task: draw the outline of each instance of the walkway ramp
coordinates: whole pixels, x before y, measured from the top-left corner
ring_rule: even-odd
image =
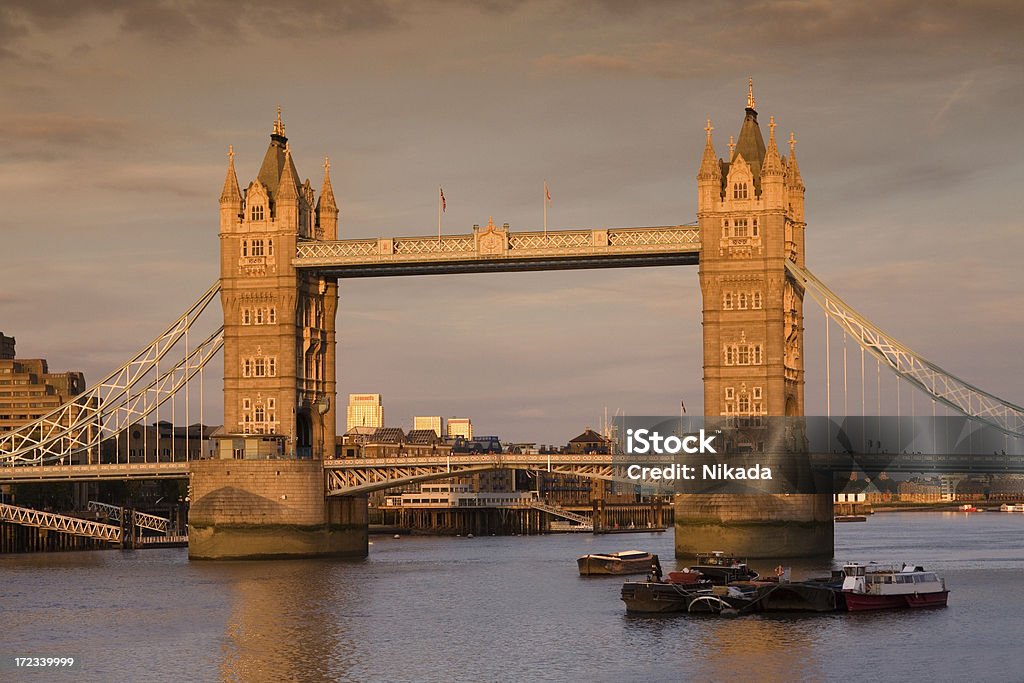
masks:
[[[568,520],[577,523],[582,527],[589,530],[593,530],[592,520],[588,517],[572,512],[553,504],[532,500],[525,503],[527,506],[547,513],[553,516]]]
[[[55,531],[63,533],[115,543],[121,543],[121,527],[59,514],[47,512],[6,504],[0,504],[0,521]]]
[[[135,526],[157,531],[165,535],[169,533],[171,526],[171,522],[169,519],[137,511],[133,511]],[[117,506],[90,500],[87,505],[89,510],[102,513],[110,519],[118,522],[122,522],[124,512],[124,508]]]

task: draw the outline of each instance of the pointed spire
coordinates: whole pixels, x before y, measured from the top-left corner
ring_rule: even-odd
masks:
[[[802,178],[799,169],[795,153],[795,145],[797,141],[792,131],[789,138],[789,157],[787,163],[787,179],[789,184],[794,187],[803,188]]]
[[[762,177],[767,176],[784,176],[784,171],[778,151],[775,136],[775,132],[776,124],[774,120],[774,116],[771,116],[769,121],[770,135],[764,161],[762,166],[761,173]]]
[[[279,181],[277,192],[277,198],[279,201],[298,200],[298,193],[293,170],[293,164],[290,152],[290,147],[286,142],[284,152],[284,162]]]
[[[220,203],[231,202],[241,202],[242,198],[233,161],[235,154],[233,150],[233,145],[229,145],[228,158],[229,156],[229,163],[223,188],[220,198]]]
[[[753,93],[753,82],[752,77],[748,77],[748,93],[746,109],[755,110],[755,99]]]
[[[730,135],[728,144],[730,152],[730,162],[734,156],[736,145],[735,140],[733,135]]]
[[[329,174],[330,163],[329,158],[325,156],[324,163],[324,178],[319,200],[318,199],[317,210],[326,209],[337,209],[337,207]]]
[[[281,106],[279,104],[277,107],[277,114],[273,130],[273,134],[283,137],[285,136],[285,127],[282,120],[281,110]]]
[[[706,134],[706,143],[702,158],[701,164],[697,178],[699,180],[721,179],[721,168],[716,158],[712,140],[712,132],[714,130],[709,117],[705,128]]]

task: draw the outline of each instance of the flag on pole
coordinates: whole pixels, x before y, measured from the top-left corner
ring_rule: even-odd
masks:
[[[442,212],[446,211],[446,200],[443,192],[443,188],[439,186],[440,199],[442,210]]]
[[[546,181],[544,183],[544,188],[546,200],[550,205],[552,202],[552,200],[548,185]]]
[[[685,402],[683,401],[681,401],[681,409],[684,414],[686,411],[685,406]]]

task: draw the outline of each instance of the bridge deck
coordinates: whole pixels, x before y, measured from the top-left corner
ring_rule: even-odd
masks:
[[[31,483],[61,481],[91,481],[114,480],[167,478],[185,479],[189,476],[189,462],[160,462],[156,463],[54,465],[34,466],[36,465],[0,466],[0,483]]]
[[[692,226],[665,226],[641,228],[609,228],[536,232],[514,232],[491,225],[469,234],[418,237],[299,242],[293,266],[312,269],[331,277],[344,278],[411,275],[677,265],[694,265],[698,263],[701,244],[699,228]]]

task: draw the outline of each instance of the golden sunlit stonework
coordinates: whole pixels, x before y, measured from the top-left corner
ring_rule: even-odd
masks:
[[[786,277],[786,260],[804,266],[804,188],[795,156],[795,139],[791,136],[789,155],[780,157],[776,141],[774,116],[770,122],[770,136],[766,147],[758,124],[751,83],[738,143],[730,144],[730,159],[715,158],[710,119],[706,128],[706,144],[698,176],[698,220],[701,236],[700,281],[703,297],[704,384],[704,414],[708,416],[802,416],[804,411],[803,331],[803,297]]]
[[[244,435],[272,436],[279,455],[318,458],[333,456],[335,436],[335,325],[338,297],[336,281],[296,270],[291,262],[299,240],[336,240],[338,212],[329,177],[329,164],[325,159],[323,183],[318,201],[308,179],[302,182],[294,164],[279,111],[260,170],[242,193],[235,172],[233,149],[229,151],[229,164],[220,203],[221,275],[224,324],[224,382],[225,438],[221,440],[221,457],[239,456],[239,445],[255,443]]]

